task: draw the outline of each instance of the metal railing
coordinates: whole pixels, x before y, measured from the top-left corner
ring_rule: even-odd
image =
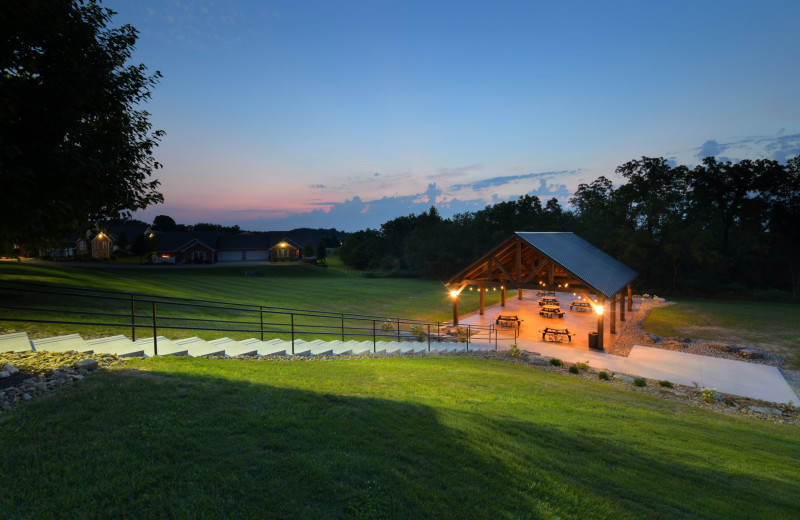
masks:
[[[152,335],[156,356],[158,331],[192,331],[229,333],[264,339],[267,334],[283,336],[291,341],[293,355],[296,340],[304,338],[314,339],[335,338],[344,341],[357,338],[372,339],[373,352],[377,351],[377,342],[386,340],[427,342],[429,351],[433,342],[464,342],[467,352],[471,342],[480,341],[494,344],[497,350],[499,338],[496,326],[461,325],[455,326],[439,322],[393,317],[315,310],[310,310],[223,301],[170,297],[67,286],[6,282],[0,284],[0,322],[21,322],[108,328],[129,329],[132,342],[136,342],[137,333],[145,330]]]

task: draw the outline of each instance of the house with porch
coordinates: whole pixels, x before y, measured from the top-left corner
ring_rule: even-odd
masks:
[[[217,245],[219,238],[219,232],[188,232],[167,232],[160,235],[155,255],[151,262],[155,264],[196,263],[202,264],[217,263]]]
[[[301,257],[301,247],[294,242],[286,238],[272,246],[269,250],[269,259],[271,262],[280,261],[290,261],[299,260]]]

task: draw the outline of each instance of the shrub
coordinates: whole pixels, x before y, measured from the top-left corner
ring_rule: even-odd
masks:
[[[643,378],[635,378],[633,382],[634,386],[641,387],[646,387],[646,380]]]
[[[598,374],[598,378],[602,380],[610,380],[610,377],[608,373],[604,371],[600,371]]]
[[[712,388],[704,387],[701,391],[701,395],[703,400],[707,403],[712,403],[715,401],[717,394],[717,388]]]
[[[512,344],[509,349],[509,355],[516,358],[520,358],[522,355],[522,353],[517,344]]]
[[[659,380],[659,384],[661,387],[672,388],[673,386],[673,385],[670,381],[666,380]]]
[[[410,332],[415,336],[418,341],[423,341],[426,333],[426,329],[423,325],[419,324],[413,324],[410,328]]]
[[[391,330],[395,330],[395,324],[391,322],[382,322],[381,327],[382,330],[385,331]]]
[[[571,365],[568,370],[569,372],[574,374],[578,374],[580,371],[577,365]]]
[[[588,370],[589,367],[588,362],[577,362],[573,365],[579,370]]]
[[[557,358],[551,358],[550,360],[550,364],[554,366],[562,366],[563,364],[561,360]]]

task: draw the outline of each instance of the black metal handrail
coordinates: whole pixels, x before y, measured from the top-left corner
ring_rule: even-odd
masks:
[[[393,317],[301,309],[221,301],[159,296],[140,293],[128,293],[99,289],[77,288],[69,286],[48,286],[15,282],[4,282],[0,287],[1,292],[32,293],[71,298],[63,307],[56,308],[51,301],[49,306],[12,305],[0,305],[0,309],[23,313],[22,317],[0,316],[0,321],[131,328],[131,340],[136,341],[137,329],[152,330],[155,354],[157,354],[157,330],[175,330],[258,334],[263,342],[265,334],[290,334],[293,354],[296,337],[300,335],[321,337],[335,336],[344,341],[346,337],[372,337],[374,351],[379,338],[390,338],[397,341],[412,339],[423,341],[427,340],[429,350],[432,341],[464,341],[468,351],[470,341],[482,337],[498,346],[498,334],[494,325],[486,326],[469,325],[453,326],[439,322]],[[124,312],[97,311],[86,309],[74,310],[74,301],[80,298],[99,301],[119,302],[130,308]],[[184,310],[197,309],[203,312],[215,311],[221,316],[207,317],[191,317],[183,313],[163,315],[159,313],[158,308],[171,307]],[[25,313],[49,314],[54,312],[60,316],[86,316],[87,320],[67,319],[44,319],[40,317],[24,316]],[[238,319],[231,319],[230,314],[242,314]],[[150,313],[142,312],[143,307],[153,309]],[[298,323],[298,317],[303,321],[316,321],[311,323]],[[257,320],[252,317],[257,312]]]

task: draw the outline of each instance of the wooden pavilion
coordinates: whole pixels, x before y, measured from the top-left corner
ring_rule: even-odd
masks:
[[[594,295],[596,300],[598,347],[603,348],[604,316],[603,310],[607,300],[610,304],[609,315],[610,333],[616,334],[617,308],[619,302],[619,321],[625,321],[626,299],[628,312],[632,310],[630,283],[636,278],[637,273],[607,254],[571,232],[516,232],[449,280],[446,285],[450,286],[453,300],[453,322],[458,325],[458,295],[471,284],[478,287],[480,302],[480,314],[484,315],[484,297],[486,289],[499,287],[501,291],[501,305],[505,307],[505,289],[510,288],[518,290],[518,298],[522,299],[522,290],[562,290],[581,293],[589,300],[589,295]]]

